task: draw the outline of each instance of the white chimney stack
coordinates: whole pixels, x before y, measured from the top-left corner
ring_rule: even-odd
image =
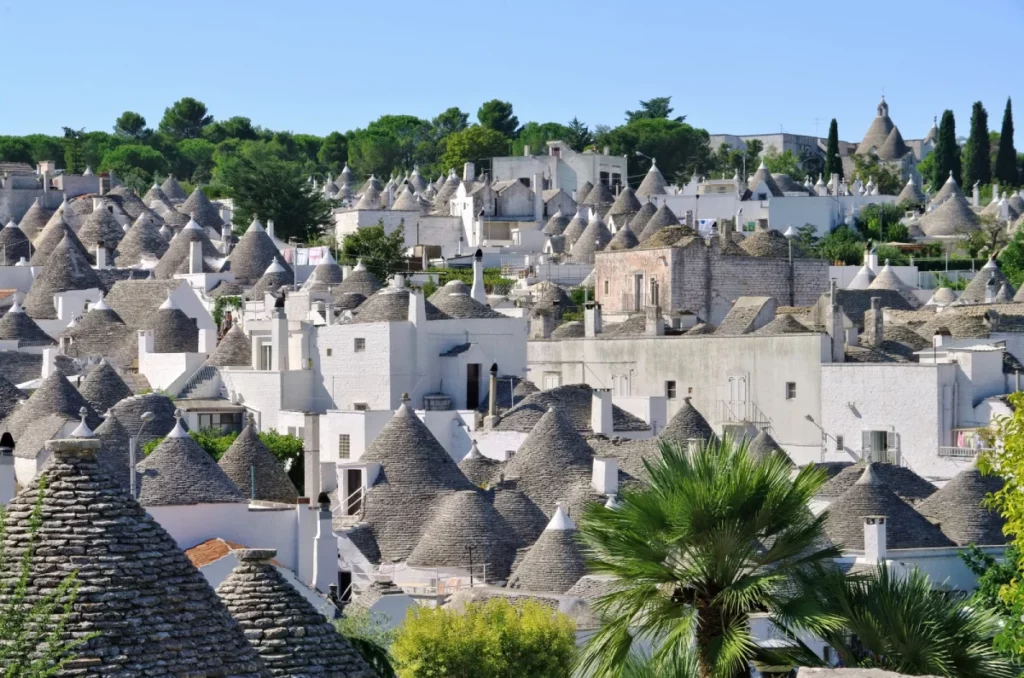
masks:
[[[196,239],[189,242],[189,260],[188,273],[193,274],[202,273],[203,269],[203,263],[202,244],[201,240]]]
[[[613,422],[612,393],[610,389],[593,389],[592,394],[591,417],[591,426],[594,433],[610,437],[613,433]]]
[[[886,516],[864,516],[864,560],[869,563],[875,563],[883,561],[887,558]]]
[[[102,270],[107,268],[107,263],[106,258],[107,252],[103,242],[101,241],[97,243],[95,252],[96,266],[97,269]]]
[[[1,438],[0,441],[0,506],[5,505],[13,499],[16,493],[15,484],[15,474],[13,452],[13,447],[7,446]]]
[[[332,528],[332,517],[329,500],[321,502],[317,516],[317,532],[314,540],[313,577],[312,586],[321,593],[327,593],[331,584],[337,584],[338,576],[338,548],[337,541]],[[323,493],[321,499],[325,499],[327,494]]]
[[[618,490],[618,466],[617,459],[613,458],[609,458],[595,457],[593,465],[592,488],[599,494],[606,496],[613,496],[617,494]]]
[[[602,332],[602,318],[601,305],[596,302],[590,302],[586,305],[584,313],[585,337],[590,338],[594,337]]]
[[[288,338],[288,321],[283,309],[275,308],[271,320],[271,340],[272,350],[270,370],[273,371],[282,372],[287,370]]]
[[[484,286],[484,272],[482,260],[483,254],[481,250],[477,249],[473,258],[473,283],[471,289],[471,297],[482,304],[487,304],[486,294]]]

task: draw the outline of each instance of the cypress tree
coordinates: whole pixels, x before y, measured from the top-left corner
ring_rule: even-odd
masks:
[[[1008,97],[1004,113],[997,156],[995,161],[994,174],[995,178],[999,180],[1000,184],[1007,186],[1019,186],[1019,181],[1016,163],[1016,151],[1014,145],[1014,130],[1011,101]]]
[[[831,121],[828,136],[824,171],[826,184],[831,178],[832,174],[838,174],[840,179],[844,178],[842,164],[839,151],[838,128],[837,121],[834,117]]]
[[[934,151],[935,155],[934,172],[932,179],[932,185],[934,190],[940,189],[948,179],[951,172],[955,181],[962,186],[960,150],[956,142],[955,119],[953,112],[947,109],[943,113],[939,128],[938,137]]]
[[[963,158],[965,187],[970,188],[977,182],[983,185],[991,183],[991,168],[990,147],[987,117],[987,113],[981,101],[973,103],[969,138],[963,150]]]

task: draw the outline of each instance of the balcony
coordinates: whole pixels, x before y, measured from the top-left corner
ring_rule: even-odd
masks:
[[[994,451],[991,448],[958,447],[952,446],[938,446],[938,456],[941,458],[953,458],[972,459],[980,453]]]

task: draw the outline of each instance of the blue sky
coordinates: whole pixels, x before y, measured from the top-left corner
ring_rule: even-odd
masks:
[[[775,131],[826,135],[829,118],[837,116],[842,140],[860,141],[883,91],[904,138],[920,138],[945,107],[955,110],[958,134],[966,135],[972,102],[981,99],[989,110],[990,126],[998,131],[1007,95],[1017,103],[1016,147],[1024,147],[1024,51],[1020,46],[1024,4],[1018,0],[859,0],[855,2],[690,2],[543,0],[416,3],[188,0],[166,3],[109,1],[77,4],[77,12],[59,2],[0,0],[0,25],[7,65],[0,79],[0,134],[59,133],[62,125],[108,130],[122,110],[137,110],[155,127],[168,103],[187,95],[203,100],[217,119],[243,114],[264,127],[318,134],[357,128],[384,113],[405,113],[427,118],[454,104],[474,115],[481,102],[495,97],[511,101],[520,120],[565,122],[575,115],[589,124],[620,124],[625,110],[652,96],[672,95],[677,114],[712,133],[763,133]]]

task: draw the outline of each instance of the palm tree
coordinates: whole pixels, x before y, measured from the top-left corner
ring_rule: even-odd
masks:
[[[755,612],[768,612],[785,623],[799,622],[829,629],[828,618],[809,620],[793,585],[796,573],[839,556],[839,552],[823,538],[823,518],[812,515],[807,504],[824,481],[824,473],[810,465],[791,478],[787,459],[776,455],[757,463],[747,455],[746,444],[735,445],[728,440],[712,441],[691,452],[686,445],[662,443],[660,458],[645,463],[649,481],[646,489],[622,492],[616,507],[589,506],[580,520],[580,534],[588,553],[590,571],[617,577],[619,585],[594,605],[605,622],[580,653],[579,671],[602,678],[622,677],[630,658],[650,646],[652,663],[679,667],[683,653],[695,647],[697,672],[703,678],[744,675],[758,651],[750,635],[748,616]]]
[[[954,676],[960,678],[1008,678],[1019,673],[1007,658],[993,647],[993,638],[1000,630],[999,620],[991,611],[971,606],[962,598],[933,588],[928,576],[915,568],[904,574],[890,570],[884,562],[875,570],[864,575],[847,576],[834,567],[824,568],[813,574],[800,574],[800,586],[818,606],[818,612],[841,620],[841,625],[824,628],[802,625],[820,637],[833,647],[844,665],[879,668],[910,675]],[[813,663],[817,658],[805,651],[799,663]]]

